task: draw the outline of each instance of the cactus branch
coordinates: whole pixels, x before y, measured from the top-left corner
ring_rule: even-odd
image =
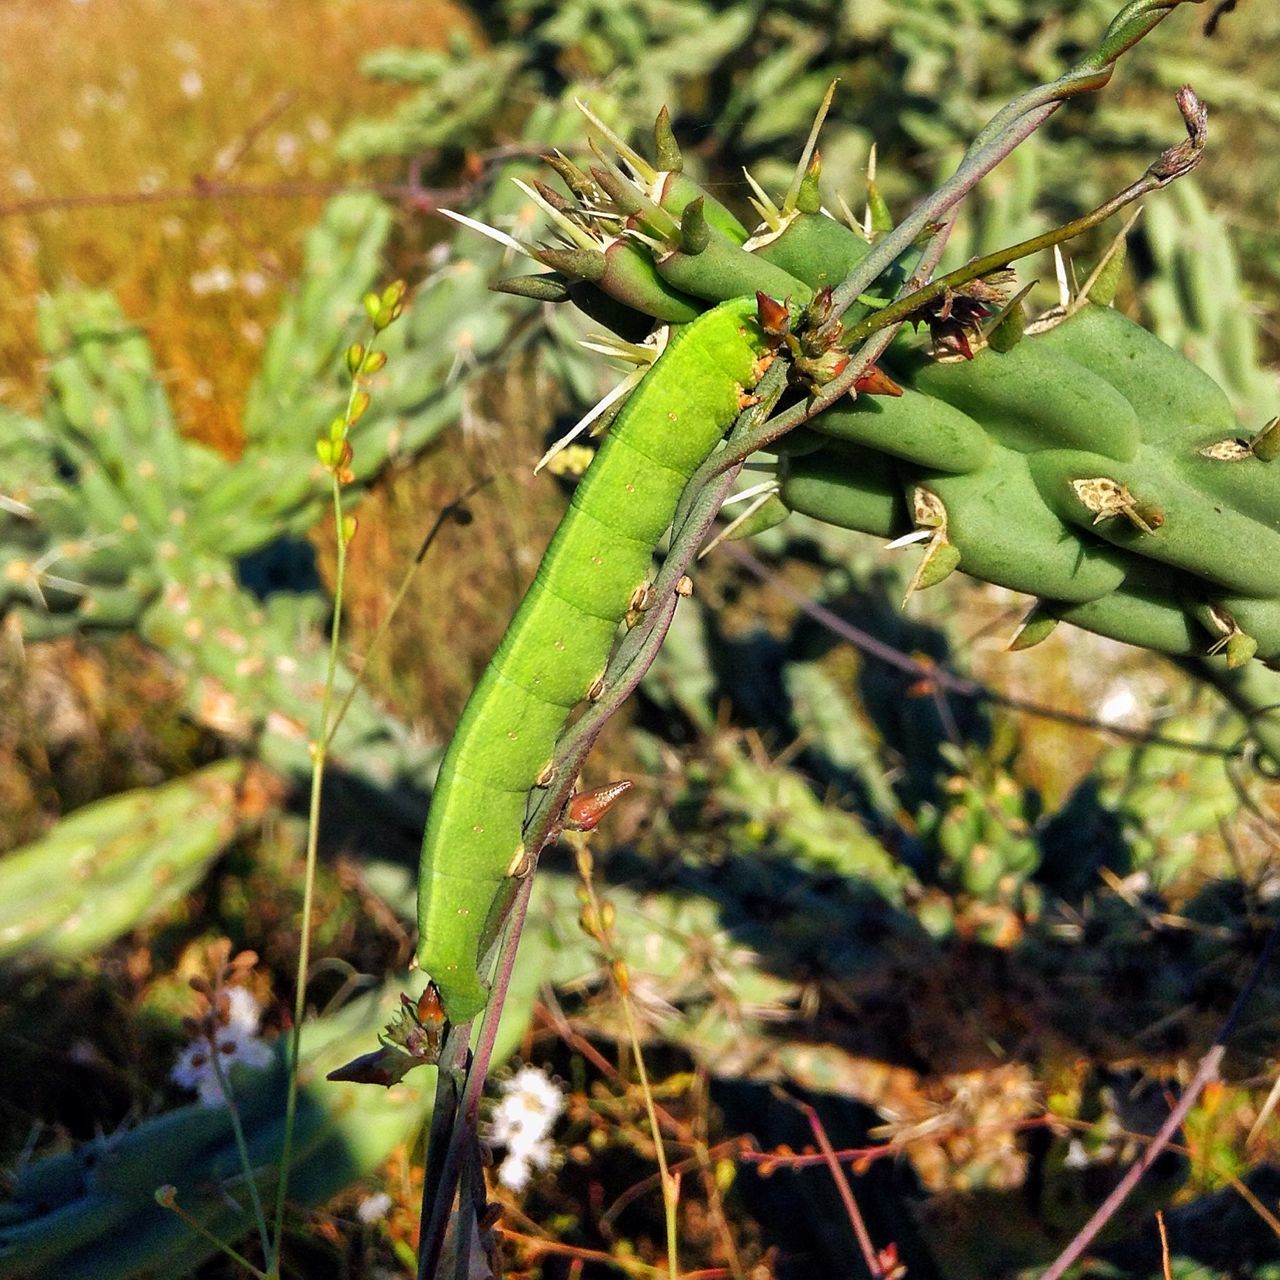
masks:
[[[1088,213],[1057,228],[972,261],[932,282],[928,278],[940,257],[953,220],[948,216],[937,230],[916,271],[893,302],[849,329],[847,336],[851,346],[866,338],[845,369],[803,404],[795,405],[773,420],[761,423],[750,437],[743,436],[733,449],[712,456],[705,468],[704,481],[819,414],[844,395],[889,346],[902,324],[933,300],[952,290],[1000,269],[1020,259],[1065,242],[1098,225],[1134,201],[1192,171],[1202,158],[1207,139],[1207,111],[1190,87],[1185,85],[1176,96],[1188,133],[1187,139],[1163,152],[1136,181]],[[875,248],[864,263],[876,254]]]

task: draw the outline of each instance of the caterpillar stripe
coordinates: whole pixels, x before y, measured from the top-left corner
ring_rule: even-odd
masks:
[[[545,771],[572,709],[583,700],[604,669],[621,620],[650,574],[653,553],[688,482],[740,411],[740,392],[753,385],[766,344],[753,300],[737,299],[721,304],[677,331],[622,410],[582,481],[540,564],[536,576],[467,704],[441,766],[426,826],[420,864],[417,960],[439,987],[446,1013],[454,1023],[472,1018],[485,1006],[488,990],[479,970],[494,939],[504,884],[521,869],[525,854],[521,840],[528,798]]]

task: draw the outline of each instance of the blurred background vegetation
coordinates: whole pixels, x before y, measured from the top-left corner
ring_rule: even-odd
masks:
[[[343,401],[340,351],[359,332],[361,292],[399,275],[415,288],[357,447],[345,654],[357,670],[398,579],[442,505],[482,477],[493,480],[429,554],[335,746],[320,885],[315,1054],[371,1048],[378,986],[408,962],[412,864],[435,756],[527,581],[567,496],[526,464],[616,376],[576,344],[589,324],[486,288],[503,267],[501,248],[450,229],[430,211],[442,202],[532,238],[541,216],[509,179],[539,174],[540,153],[583,146],[574,96],[637,138],[664,102],[701,178],[732,194],[743,163],[770,189],[783,185],[827,83],[842,81],[822,145],[828,189],[860,209],[870,144],[889,205],[900,210],[941,176],[997,105],[1090,49],[1113,12],[1112,0],[915,0],[494,3],[80,0],[7,0],[0,21],[0,419],[4,640],[0,661],[0,906],[2,1137],[10,1198],[0,1204],[0,1275],[181,1274],[199,1251],[152,1203],[151,1124],[187,1099],[168,1077],[212,941],[256,950],[269,1029],[291,1005],[302,844],[299,812],[334,561],[312,442]],[[645,688],[595,752],[587,782],[634,776],[638,795],[596,840],[600,890],[614,899],[647,1018],[650,1062],[686,1173],[681,1222],[683,1264],[743,1276],[863,1273],[828,1170],[763,1168],[742,1156],[741,1134],[770,1152],[814,1143],[794,1100],[812,1101],[837,1149],[883,1144],[853,1184],[877,1245],[894,1244],[912,1276],[998,1276],[1042,1267],[1105,1193],[1215,1034],[1274,917],[1277,789],[1230,753],[1243,727],[1171,665],[1074,631],[1016,657],[1003,648],[1023,605],[1007,592],[951,581],[898,611],[909,570],[866,539],[795,520],[738,554],[712,558]],[[1219,378],[1250,429],[1276,413],[1280,342],[1280,11],[1245,0],[1206,37],[1204,6],[1179,12],[1126,60],[1105,94],[1067,107],[973,200],[950,249],[958,260],[1069,218],[1131,179],[1180,132],[1171,90],[1189,80],[1213,110],[1211,151],[1194,179],[1152,199],[1134,234],[1120,304]],[[569,860],[548,856],[508,1042],[567,1082],[556,1169],[506,1201],[512,1275],[604,1275],[663,1256],[651,1147],[595,946],[580,933]],[[1280,1003],[1269,980],[1235,1034],[1225,1083],[1210,1090],[1139,1204],[1085,1268],[1088,1275],[1159,1275],[1153,1207],[1167,1205],[1175,1275],[1279,1275],[1280,1135],[1269,1109]],[[300,1168],[292,1254],[299,1271],[404,1274],[414,1226],[413,1096],[348,1102],[316,1089],[312,1162]],[[226,1131],[170,1142],[166,1177],[224,1234],[244,1225],[206,1186],[230,1173]],[[919,664],[903,671],[867,657],[794,602],[796,590]],[[273,1115],[275,1076],[243,1082],[255,1114]],[[936,662],[994,695],[960,696],[930,674]],[[1022,271],[1052,301],[1052,264],[1032,261]],[[367,1222],[355,1210],[385,1186],[391,1209]],[[1025,712],[1018,703],[1055,707],[1086,725]],[[1141,742],[1147,730],[1209,751]],[[1086,272],[1104,240],[1072,249]]]

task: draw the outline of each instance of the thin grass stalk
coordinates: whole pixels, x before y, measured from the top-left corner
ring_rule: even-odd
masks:
[[[279,1280],[285,1209],[296,1119],[302,1024],[305,1017],[322,796],[324,777],[330,741],[334,694],[339,663],[345,582],[347,544],[354,531],[343,512],[341,467],[330,466],[331,499],[336,541],[336,561],[333,610],[330,628],[329,649],[317,731],[313,743],[298,964],[296,972],[294,1012],[289,1045],[289,1061],[284,1132],[282,1142],[274,1219],[274,1241],[267,1267],[268,1280]],[[374,350],[373,340],[357,365],[352,367],[349,394],[343,418],[344,441],[355,419],[357,398],[361,392],[360,373],[366,356]],[[374,320],[374,337],[382,326]]]

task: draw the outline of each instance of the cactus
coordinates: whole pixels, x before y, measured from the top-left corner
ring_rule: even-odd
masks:
[[[913,534],[927,544],[913,587],[929,586],[954,569],[1040,599],[1014,647],[1027,647],[1062,619],[1121,640],[1175,655],[1223,655],[1233,669],[1253,659],[1280,663],[1280,531],[1273,516],[1280,503],[1273,425],[1242,434],[1225,394],[1208,376],[1115,310],[1082,296],[1038,322],[1020,342],[983,345],[974,356],[959,326],[989,307],[960,298],[947,335],[970,357],[941,359],[900,340],[884,359],[903,394],[840,402],[811,420],[801,448],[787,447],[779,465],[780,497],[790,509],[887,538]],[[572,198],[545,199],[561,238],[559,244],[528,249],[597,317],[623,307],[615,327],[631,326],[636,314],[672,321],[754,289],[807,309],[812,334],[799,338],[800,372],[824,342],[815,291],[867,253],[866,241],[819,209],[817,164],[799,178],[782,206],[756,202],[766,221],[753,237],[685,176],[664,115],[656,128],[661,170],[605,131],[635,179],[607,159],[586,174],[558,161]],[[872,285],[871,294],[894,291],[900,265]],[[845,317],[854,322],[869,309],[860,302]],[[616,235],[619,219],[637,234]]]
[[[39,964],[81,957],[183,898],[240,830],[236,792],[243,765],[229,759],[162,786],[136,789],[86,806],[63,820],[44,838],[8,853],[0,863],[0,960]]]
[[[242,558],[311,527],[330,505],[327,477],[315,457],[314,438],[344,406],[348,388],[339,373],[349,325],[363,291],[376,277],[391,219],[381,202],[361,194],[334,200],[308,238],[301,282],[273,331],[245,412],[245,455],[235,463],[181,437],[155,373],[147,340],[106,293],[71,293],[48,299],[40,307],[40,338],[50,358],[50,395],[42,422],[4,410],[4,499],[0,506],[0,604],[30,640],[78,630],[137,629],[189,674],[191,707],[200,721],[241,740],[259,739],[265,760],[290,772],[309,772],[307,744],[326,657],[310,640],[327,607],[320,595],[276,595],[261,604],[238,580]],[[448,377],[458,336],[487,290],[484,272],[453,261],[420,291],[421,310],[385,333],[393,357],[376,377],[372,407],[353,430],[351,501],[389,462],[420,450],[461,412],[463,386]],[[383,790],[430,769],[428,749],[360,692],[336,745],[337,760]],[[472,351],[477,362],[490,358],[498,341],[474,326]]]
[[[214,1249],[179,1217],[156,1203],[154,1192],[166,1183],[176,1188],[178,1206],[207,1230],[230,1241],[251,1228],[242,1175],[228,1110],[195,1103],[144,1121],[135,1128],[18,1167],[9,1175],[10,1197],[0,1203],[0,1277],[60,1276],[94,1278],[185,1275]],[[299,1203],[317,1205],[377,1168],[396,1144],[411,1135],[429,1105],[430,1094],[409,1086],[378,1089],[325,1081],[324,1075],[364,1049],[381,1026],[401,984],[392,984],[304,1027],[301,1048],[302,1077],[289,1190]],[[281,1148],[287,1073],[279,1052],[273,1064],[262,1072],[236,1066],[231,1079],[252,1162],[264,1188],[270,1188]],[[521,988],[502,1031],[500,1053],[510,1054],[528,1016],[533,990]]]

